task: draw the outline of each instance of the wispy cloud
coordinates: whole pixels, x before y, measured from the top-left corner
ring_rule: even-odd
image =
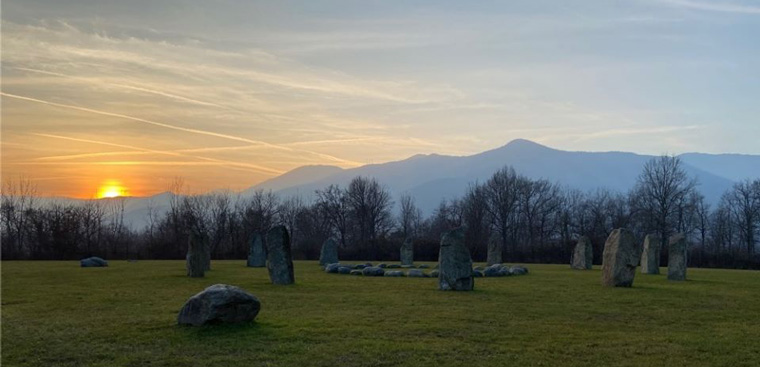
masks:
[[[760,15],[760,6],[739,4],[737,3],[722,1],[704,2],[700,1],[682,0],[659,0],[665,3],[674,6],[691,9],[716,12],[745,14]]]

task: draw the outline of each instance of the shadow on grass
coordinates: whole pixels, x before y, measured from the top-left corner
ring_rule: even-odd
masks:
[[[237,323],[233,324],[229,323],[222,323],[206,325],[198,327],[183,325],[179,325],[175,326],[176,330],[188,337],[202,340],[209,339],[213,339],[227,337],[236,337],[244,335],[248,338],[253,337],[257,337],[266,338],[276,334],[275,330],[277,327],[269,324],[252,321],[253,322]]]

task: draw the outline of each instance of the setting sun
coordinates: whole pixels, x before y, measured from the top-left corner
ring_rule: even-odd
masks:
[[[127,196],[127,192],[126,188],[122,186],[120,182],[111,180],[113,181],[108,181],[99,187],[97,197],[100,198],[112,198],[124,196]]]

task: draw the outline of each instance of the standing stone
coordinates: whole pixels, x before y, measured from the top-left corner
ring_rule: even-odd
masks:
[[[265,267],[267,258],[266,253],[263,237],[260,233],[256,233],[251,240],[250,243],[247,262],[247,267]]]
[[[189,236],[188,251],[186,257],[186,268],[188,277],[204,277],[206,269],[206,259],[207,257],[206,252],[207,248],[203,237],[198,231],[192,230]]]
[[[469,251],[465,245],[465,233],[464,228],[460,227],[444,233],[441,239],[439,255],[439,290],[470,291],[474,289],[474,279],[472,273],[472,262]]]
[[[414,252],[414,248],[413,241],[411,237],[407,237],[404,241],[401,247],[400,252],[400,257],[401,265],[413,265]]]
[[[602,276],[602,285],[606,286],[623,287],[631,287],[633,283],[636,268],[638,264],[641,253],[641,249],[636,242],[633,233],[629,230],[620,228],[613,230],[606,241],[603,253]]]
[[[339,262],[337,248],[338,244],[333,238],[329,238],[323,243],[320,254],[319,263],[322,266]]]
[[[581,236],[578,241],[576,245],[572,256],[571,267],[572,269],[583,270],[588,270],[592,269],[593,257],[593,251],[591,243],[587,236]]]
[[[641,274],[659,274],[660,272],[659,264],[660,260],[660,253],[661,239],[659,235],[655,234],[648,234],[645,238],[643,246],[643,250],[641,260]]]
[[[285,226],[280,225],[274,227],[268,231],[266,239],[267,253],[267,266],[271,282],[275,284],[285,285],[294,283],[294,272],[291,251],[291,247],[289,235]]]
[[[501,237],[497,232],[493,232],[490,237],[488,242],[487,257],[487,265],[502,264],[502,252]]]
[[[669,241],[668,262],[668,280],[672,280],[681,281],[686,280],[687,260],[687,244],[685,236],[681,232],[670,237]]]

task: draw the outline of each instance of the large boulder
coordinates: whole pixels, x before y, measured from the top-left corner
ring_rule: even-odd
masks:
[[[641,264],[641,274],[659,274],[660,270],[659,266],[660,260],[661,242],[661,237],[656,234],[648,234],[645,238],[643,248],[640,264]]]
[[[205,324],[218,323],[231,323],[246,322],[254,320],[260,310],[260,301],[253,295],[238,287],[224,284],[217,284],[209,287],[192,297],[185,303],[180,312],[177,320],[179,325],[185,325],[200,326]]]
[[[413,241],[411,237],[407,237],[404,241],[400,249],[400,261],[402,266],[409,265],[413,265],[414,253],[414,248]]]
[[[516,265],[508,268],[509,270],[509,275],[524,275],[528,274],[528,269],[522,266]]]
[[[320,252],[319,263],[320,265],[324,266],[328,264],[339,263],[338,254],[338,243],[331,237],[326,240],[323,244]]]
[[[105,260],[99,257],[88,257],[90,258],[81,259],[80,262],[80,267],[107,267],[109,263]]]
[[[344,266],[340,266],[338,269],[338,273],[341,274],[351,274],[349,273],[353,270],[352,269],[351,267]]]
[[[465,232],[463,226],[444,233],[441,239],[439,254],[439,290],[470,291],[474,289],[474,279],[472,273],[472,262],[469,251],[465,245]]]
[[[484,276],[489,277],[497,277],[506,276],[510,275],[509,268],[508,266],[500,264],[492,264],[484,269],[482,272]]]
[[[593,255],[593,251],[591,243],[587,236],[581,236],[578,241],[575,247],[572,255],[571,266],[572,269],[583,270],[588,270],[592,269]]]
[[[635,271],[638,264],[641,253],[641,248],[637,243],[632,232],[626,229],[621,228],[613,230],[606,241],[603,253],[602,276],[602,285],[606,286],[623,287],[631,287],[634,281]]]
[[[687,260],[687,244],[685,236],[679,232],[678,234],[671,236],[669,240],[668,253],[668,280],[682,281],[686,280]]]
[[[362,269],[362,274],[365,276],[383,276],[385,272],[385,270],[381,268],[369,266]]]
[[[248,255],[247,262],[247,267],[265,267],[267,257],[263,237],[260,233],[256,233],[253,237],[250,242]]]
[[[502,249],[501,236],[497,232],[493,232],[489,238],[487,250],[487,265],[502,264]]]
[[[286,285],[295,283],[290,240],[288,232],[285,226],[280,225],[274,227],[268,231],[266,240],[267,250],[267,266],[271,282],[274,284]]]
[[[197,231],[191,231],[188,241],[188,251],[186,257],[186,269],[188,277],[204,277],[207,266],[206,262],[209,257],[207,253],[207,247],[205,237]]]

